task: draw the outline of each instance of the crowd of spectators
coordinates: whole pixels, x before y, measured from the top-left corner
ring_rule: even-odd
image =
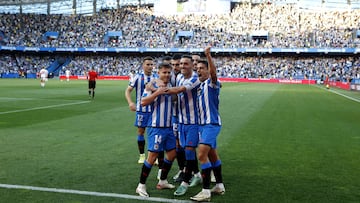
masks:
[[[221,48],[248,47],[281,47],[285,48],[322,47],[360,47],[359,39],[356,33],[360,26],[360,9],[346,10],[305,10],[298,8],[296,4],[248,4],[244,3],[236,6],[231,13],[223,14],[178,14],[162,16],[155,15],[151,7],[123,7],[117,10],[105,10],[91,16],[81,15],[69,15],[53,14],[49,15],[27,14],[0,14],[0,28],[6,39],[2,44],[13,46],[96,47],[202,47],[211,41],[217,47]],[[121,31],[123,36],[116,39],[105,40],[105,36],[108,31]],[[267,40],[252,39],[252,34],[259,31],[265,31],[269,33]],[[177,31],[193,31],[193,37],[180,40],[176,36]],[[54,31],[59,33],[59,37],[51,40],[43,38],[45,31]]]
[[[360,40],[356,33],[360,26],[360,10],[302,10],[294,4],[238,4],[229,14],[198,14],[155,16],[151,7],[123,7],[117,10],[105,10],[91,16],[81,15],[63,15],[59,14],[51,15],[27,14],[0,14],[0,30],[3,34],[0,43],[9,46],[49,47],[129,47],[167,48],[171,47],[192,48],[204,47],[210,42],[218,48],[262,47],[267,48],[321,48],[325,47],[340,48],[349,47],[360,48]],[[344,80],[348,78],[359,79],[360,69],[359,57],[355,55],[351,57],[334,57],[256,56],[248,56],[219,56],[215,58],[220,68],[218,73],[222,77],[241,77],[248,78],[252,77],[275,78],[320,78],[327,74],[339,80]],[[132,70],[137,70],[141,58],[132,56],[74,56],[70,64],[62,69],[71,69],[73,74],[81,75],[91,66],[104,75],[126,75]],[[0,73],[17,72],[21,69],[31,72],[36,71],[51,64],[55,59],[51,56],[26,56],[18,54],[0,56]],[[252,32],[265,31],[269,33],[267,41],[252,38]],[[121,31],[122,37],[105,40],[105,36],[108,31]],[[176,34],[180,31],[192,31],[193,37],[177,38]],[[44,33],[48,31],[54,31],[60,34],[54,38],[44,38]]]
[[[0,74],[18,74],[22,73],[26,75],[28,74],[37,73],[43,68],[45,67],[45,68],[49,66],[52,62],[56,60],[54,57],[47,56],[27,55],[16,54],[14,55],[4,54],[0,54]]]
[[[328,76],[333,80],[342,81],[360,80],[360,57],[333,57],[313,56],[315,57],[303,56],[245,56],[238,55],[234,56],[213,56],[218,69],[218,77],[243,78],[265,78],[270,79],[274,78],[285,79],[308,79],[321,80]],[[131,71],[137,72],[141,70],[141,66],[142,56],[75,56],[68,65],[62,67],[60,71],[60,75],[64,75],[66,69],[70,70],[72,75],[77,75],[84,76],[91,66],[101,75],[116,76],[124,76],[129,75]],[[43,67],[48,67],[53,58],[36,56],[28,57],[20,55],[13,56],[9,55],[4,55],[0,57],[0,73],[16,73],[21,69],[13,67],[20,67],[28,73],[36,73]],[[157,64],[161,63],[162,57],[154,57]]]

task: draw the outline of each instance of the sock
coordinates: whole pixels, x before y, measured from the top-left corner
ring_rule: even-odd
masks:
[[[159,169],[162,169],[164,162],[164,151],[160,151],[158,154],[158,165]]]
[[[145,161],[142,167],[141,173],[140,176],[140,182],[141,184],[145,184],[148,176],[149,175],[151,171],[152,165],[151,165],[146,161]]]
[[[216,183],[221,183],[223,182],[222,177],[221,160],[217,160],[216,162],[212,163],[213,168],[212,169],[214,173],[214,175],[216,179]]]
[[[171,168],[172,164],[172,162],[166,159],[165,158],[163,162],[163,166],[162,168],[160,180],[166,180],[169,172]]]
[[[185,158],[185,152],[183,148],[177,148],[176,150],[177,158],[176,156],[177,160],[177,161],[179,169],[179,170],[183,170],[185,166],[186,159]]]
[[[195,151],[187,149],[185,149],[185,154],[186,160],[196,160],[196,156]]]
[[[89,89],[88,93],[90,97],[91,95],[91,91]]]
[[[187,160],[186,163],[184,178],[184,181],[188,183],[189,183],[193,175],[194,169],[196,167],[198,167],[194,165],[197,163],[195,160]]]
[[[145,143],[144,136],[142,135],[138,135],[138,140],[137,138],[139,152],[140,154],[144,154],[145,153],[144,149],[145,147]]]
[[[198,160],[199,159],[195,158],[195,161],[193,170],[194,174],[201,172],[199,170],[198,164]],[[196,155],[195,156],[196,158]]]
[[[195,151],[187,149],[185,149],[186,163],[184,179],[185,182],[189,183],[192,176],[192,173],[194,170],[196,162]]]
[[[212,168],[212,164],[210,162],[206,162],[208,163],[201,164],[201,174],[203,182],[203,189],[210,189],[211,176],[210,175]]]
[[[92,96],[94,99],[95,93],[95,91],[92,92]]]
[[[186,163],[185,167],[185,171],[183,181],[189,184],[190,182],[190,180],[192,176],[192,164],[191,160],[187,160]]]

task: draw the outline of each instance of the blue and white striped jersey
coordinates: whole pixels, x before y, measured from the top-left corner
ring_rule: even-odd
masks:
[[[173,72],[175,71],[172,71],[171,74],[170,82],[172,86],[176,86],[176,79],[177,75]]]
[[[178,99],[177,106],[178,104],[178,113],[179,123],[182,124],[198,124],[198,116],[197,103],[196,105],[197,99],[197,90],[200,84],[200,82],[198,78],[198,75],[194,72],[193,72],[191,77],[187,79],[186,80],[182,74],[178,74],[176,81],[178,87],[179,86],[185,86],[187,91],[183,92],[182,92],[177,95]]]
[[[173,72],[175,71],[172,71],[170,81],[171,84],[174,88],[176,85],[176,79],[177,75]],[[173,101],[173,116],[176,116],[177,118],[178,112],[177,101],[175,101],[177,100]]]
[[[151,108],[151,120],[149,126],[154,127],[172,127],[172,116],[173,110],[172,103],[172,95],[170,94],[164,94],[156,97],[154,101],[149,105]],[[152,93],[150,90],[146,91],[145,89],[143,96],[144,97],[151,95]],[[171,87],[171,84],[169,82],[168,87]]]
[[[132,78],[130,78],[129,82],[129,86],[133,87],[135,89],[136,93],[136,111],[139,112],[150,112],[151,110],[149,106],[141,106],[141,98],[143,94],[146,84],[150,82],[152,80],[158,78],[158,76],[157,74],[153,74],[149,76],[148,76],[143,73],[138,73]]]
[[[201,125],[210,124],[221,125],[221,120],[219,112],[219,101],[220,87],[220,83],[219,79],[215,84],[212,83],[210,78],[201,83],[198,93],[198,100],[199,120],[199,124]]]

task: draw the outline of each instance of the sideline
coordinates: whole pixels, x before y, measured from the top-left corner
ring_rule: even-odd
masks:
[[[73,194],[74,194],[103,197],[111,197],[127,199],[141,200],[145,201],[162,202],[167,202],[172,203],[170,202],[185,203],[191,203],[192,201],[183,200],[171,199],[152,197],[144,197],[132,195],[123,194],[111,193],[93,192],[89,191],[85,191],[66,189],[50,188],[20,185],[0,184],[0,188],[15,189],[21,189],[37,191],[50,192],[60,193]]]
[[[17,110],[2,112],[0,112],[0,115],[14,113],[30,111],[42,109],[45,109],[59,107],[73,105],[83,104],[85,103],[89,103],[92,101],[82,101],[80,102],[76,102],[64,104],[53,105],[47,106],[37,107],[26,109]]]
[[[360,100],[349,96],[343,94],[332,89],[327,89],[323,87],[319,87],[319,86],[316,85],[316,87],[318,87],[318,88],[326,90],[331,92],[340,96],[342,96],[353,101],[360,103]]]

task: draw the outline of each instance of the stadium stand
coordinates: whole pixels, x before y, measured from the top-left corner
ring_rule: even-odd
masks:
[[[254,4],[246,3],[236,3],[231,13],[213,14],[155,15],[153,7],[146,6],[125,6],[118,9],[109,9],[101,10],[93,15],[33,14],[35,13],[20,14],[0,13],[0,41],[1,45],[0,70],[2,77],[14,76],[21,70],[25,70],[30,75],[34,74],[43,66],[50,67],[60,60],[65,60],[52,71],[56,74],[61,74],[66,68],[70,68],[73,74],[83,74],[88,67],[93,66],[103,75],[126,75],[132,70],[137,70],[139,66],[136,62],[143,51],[138,48],[152,49],[151,54],[158,57],[168,54],[173,54],[168,51],[171,47],[180,52],[201,48],[211,42],[214,48],[228,50],[241,48],[242,51],[215,53],[215,58],[220,68],[219,75],[223,77],[262,78],[278,78],[297,79],[306,78],[320,80],[328,74],[333,80],[341,81],[360,82],[360,63],[359,59],[360,43],[359,27],[360,23],[360,9],[332,10],[316,10],[304,9],[293,3],[273,4],[267,2]],[[47,54],[36,54],[42,50],[46,50]],[[320,52],[306,52],[314,49]],[[109,50],[118,50],[110,53],[105,53]],[[91,50],[82,54],[82,50]],[[292,50],[303,50],[301,53]],[[102,52],[94,50],[102,48]],[[249,49],[256,50],[250,53]]]

